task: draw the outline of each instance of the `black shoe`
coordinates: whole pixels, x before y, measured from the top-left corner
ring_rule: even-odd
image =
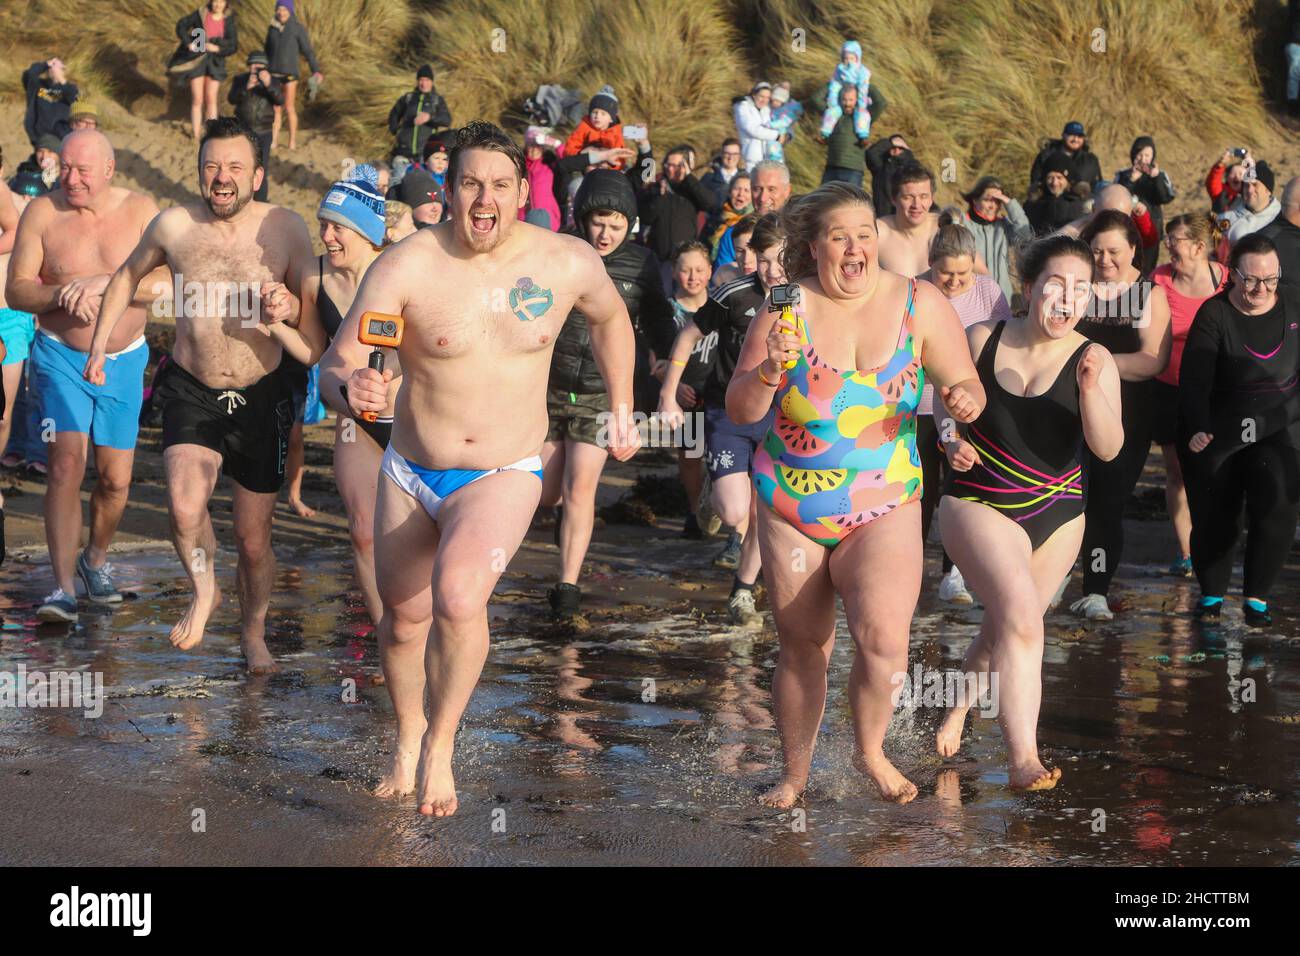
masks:
[[[581,600],[581,591],[579,587],[573,584],[565,583],[557,583],[548,593],[548,598],[552,611],[553,616],[558,619],[572,618],[578,614]]]
[[[1216,621],[1220,619],[1223,601],[1208,605],[1198,603],[1195,612],[1196,618],[1202,620],[1214,620]]]
[[[685,520],[681,537],[691,540],[701,540],[704,536],[703,531],[699,524],[695,514],[688,514]]]
[[[554,544],[559,548],[561,540],[561,527],[563,516],[563,509],[562,506],[553,509],[554,515],[554,521],[553,536]]]
[[[1253,627],[1264,627],[1272,625],[1271,615],[1267,607],[1263,610],[1257,610],[1247,603],[1243,605],[1244,620],[1247,625]]]

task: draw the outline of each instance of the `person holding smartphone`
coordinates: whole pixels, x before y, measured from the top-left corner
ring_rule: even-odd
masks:
[[[1151,136],[1139,136],[1134,141],[1130,150],[1131,167],[1116,171],[1113,181],[1126,187],[1146,209],[1156,232],[1156,242],[1149,246],[1144,245],[1141,253],[1142,261],[1140,268],[1144,275],[1149,275],[1159,259],[1160,242],[1164,234],[1164,220],[1162,207],[1175,199],[1175,192],[1167,172],[1160,169],[1156,159],[1156,146]]]

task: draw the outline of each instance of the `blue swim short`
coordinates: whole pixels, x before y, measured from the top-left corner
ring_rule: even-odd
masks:
[[[28,358],[35,331],[35,324],[33,314],[7,308],[0,308],[0,340],[4,343],[6,354],[0,365],[9,365],[19,363]]]
[[[55,432],[75,432],[90,435],[93,445],[128,450],[135,448],[143,397],[144,377],[150,352],[143,334],[120,352],[109,355],[105,364],[105,385],[92,385],[82,377],[88,354],[69,347],[42,329],[36,336],[31,349],[36,371],[34,384],[42,405],[42,429],[46,420],[52,420]]]

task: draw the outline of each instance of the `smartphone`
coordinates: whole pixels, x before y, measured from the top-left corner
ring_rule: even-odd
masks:
[[[644,141],[647,136],[647,129],[645,125],[628,125],[626,124],[622,126],[622,134],[625,139],[637,140]]]

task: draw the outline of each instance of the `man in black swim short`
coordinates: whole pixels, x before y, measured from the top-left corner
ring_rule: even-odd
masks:
[[[198,151],[202,201],[174,206],[159,214],[106,288],[85,376],[92,384],[103,377],[105,343],[140,280],[152,269],[165,263],[172,271],[176,329],[173,359],[157,387],[163,410],[164,456],[174,545],[193,586],[192,604],[170,637],[182,651],[197,646],[220,599],[214,572],[216,541],[207,507],[220,471],[234,480],[234,529],[238,553],[237,578],[241,611],[241,644],[251,672],[277,669],[265,643],[265,621],[275,569],[269,538],[276,495],[283,481],[293,402],[279,367],[284,351],[310,366],[324,352],[325,334],[317,318],[299,315],[300,264],[311,259],[310,239],[304,221],[294,212],[252,199],[263,175],[254,133],[238,119],[224,118],[208,122]]]

